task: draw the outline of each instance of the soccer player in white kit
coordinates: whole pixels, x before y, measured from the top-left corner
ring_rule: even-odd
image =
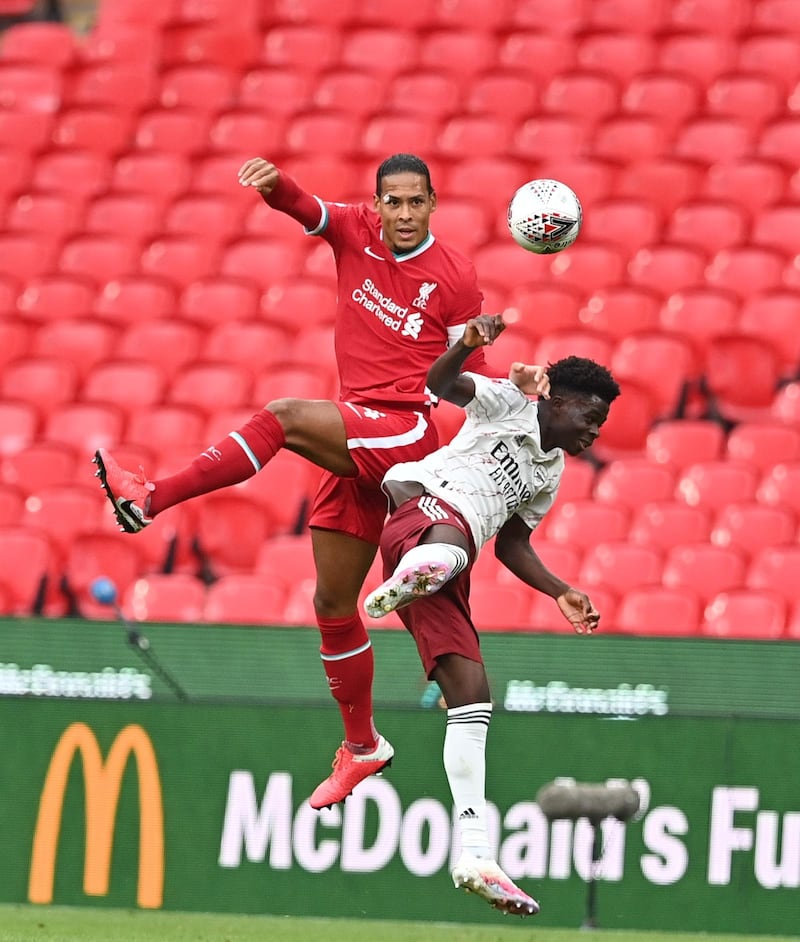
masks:
[[[493,860],[486,827],[485,746],[492,709],[489,686],[469,608],[469,572],[483,545],[496,534],[495,554],[521,581],[551,596],[578,633],[592,633],[600,617],[588,596],[547,570],[530,545],[531,534],[553,504],[565,464],[564,453],[578,455],[595,441],[620,388],[606,368],[585,358],[568,357],[548,366],[550,398],[534,403],[527,395],[529,366],[514,363],[509,381],[459,371],[472,350],[491,341],[478,319],[469,320],[461,340],[435,361],[428,373],[428,384],[433,393],[466,408],[465,423],[451,442],[418,461],[397,464],[384,475],[383,485],[393,512],[380,540],[386,580],[365,599],[365,611],[375,619],[395,609],[414,639],[428,677],[438,683],[448,709],[443,755],[445,770],[459,821],[462,853],[452,873],[455,885],[474,892],[502,911],[524,916],[538,913],[538,903],[517,887]]]

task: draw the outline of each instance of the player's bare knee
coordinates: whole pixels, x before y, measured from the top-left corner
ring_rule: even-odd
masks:
[[[291,436],[301,424],[301,420],[300,416],[302,408],[303,401],[293,398],[283,398],[272,401],[265,407],[278,421],[281,425],[287,438]]]

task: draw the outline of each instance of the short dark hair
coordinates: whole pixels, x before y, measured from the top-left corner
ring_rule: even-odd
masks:
[[[570,356],[548,365],[547,370],[551,386],[551,393],[579,393],[596,396],[610,405],[620,394],[620,388],[607,368],[587,358]]]
[[[382,181],[387,176],[399,173],[412,173],[420,175],[425,178],[429,195],[434,193],[428,166],[422,159],[415,155],[408,153],[400,153],[391,156],[384,160],[378,168],[376,176],[376,194],[380,196],[382,189]]]

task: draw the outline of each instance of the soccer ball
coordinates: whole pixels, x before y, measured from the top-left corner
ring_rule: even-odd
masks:
[[[549,254],[559,252],[573,244],[579,234],[582,222],[582,208],[578,198],[571,188],[559,181],[550,179],[536,179],[526,183],[516,191],[509,202],[507,218],[509,231],[516,242],[526,250],[540,254]]]

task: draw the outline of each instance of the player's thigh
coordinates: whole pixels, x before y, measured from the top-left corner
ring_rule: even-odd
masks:
[[[317,614],[323,617],[347,617],[357,608],[359,594],[376,553],[376,545],[341,532],[322,529],[312,529],[312,543],[317,577],[314,603]]]
[[[358,470],[349,453],[345,425],[340,411],[336,404],[328,400],[305,400],[288,398],[273,401],[266,407],[278,420],[283,428],[286,440],[285,447],[339,476],[354,476]]]

